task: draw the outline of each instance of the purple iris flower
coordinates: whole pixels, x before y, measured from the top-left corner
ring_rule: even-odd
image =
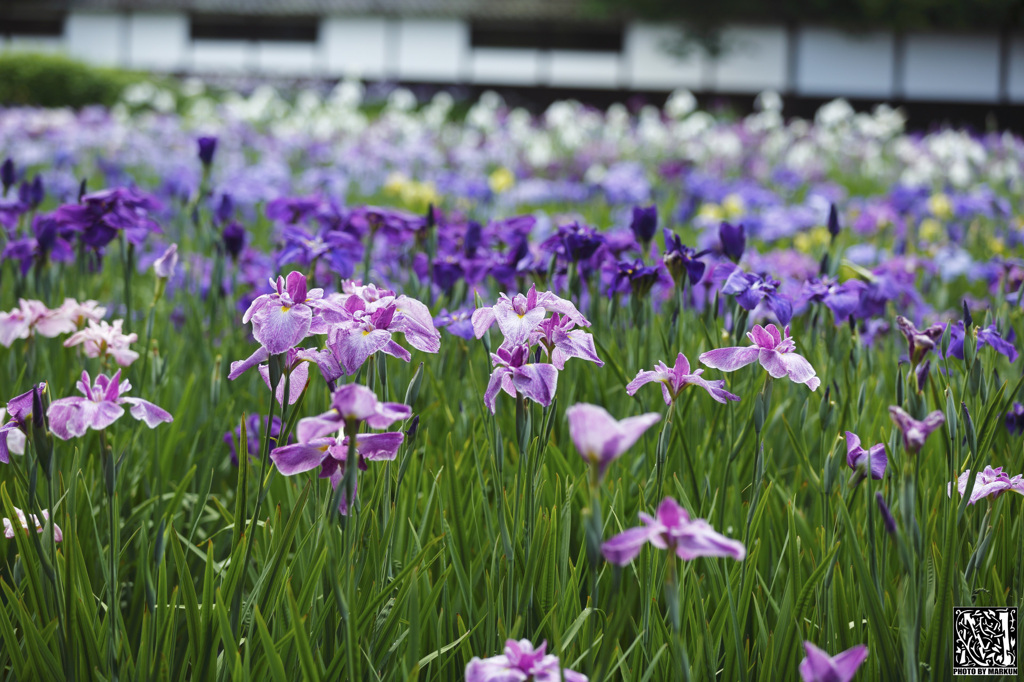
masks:
[[[306,275],[294,270],[285,277],[279,276],[276,281],[270,280],[271,286],[276,288],[274,293],[261,295],[253,301],[243,316],[243,325],[252,321],[254,338],[272,355],[280,354],[294,347],[310,334],[322,334],[327,332],[327,326],[322,316],[313,314],[324,308],[323,289],[317,288],[308,290]]]
[[[83,436],[87,430],[104,430],[125,414],[122,405],[129,404],[132,417],[143,422],[150,428],[155,428],[160,422],[170,422],[174,420],[168,412],[148,401],[138,398],[124,396],[132,387],[126,379],[122,383],[119,369],[112,377],[98,375],[94,384],[85,370],[76,385],[84,397],[68,397],[52,401],[47,413],[50,430],[62,440]]]
[[[14,185],[16,181],[16,170],[15,165],[12,159],[7,157],[0,166],[0,184],[2,184],[4,194]]]
[[[258,414],[250,414],[246,419],[246,430],[247,452],[250,458],[259,457],[261,450],[261,440],[263,436],[262,423],[262,417]],[[233,431],[227,431],[222,438],[229,448],[232,464],[236,466],[239,464],[238,455],[238,449],[241,443],[241,426],[237,426]],[[270,434],[272,445],[276,447],[281,428],[281,418],[275,415],[271,421]],[[287,442],[293,442],[290,435]]]
[[[1007,413],[1005,419],[1005,423],[1008,430],[1011,434],[1021,435],[1024,431],[1024,406],[1019,402],[1015,402],[1013,406]]]
[[[840,283],[833,278],[827,277],[819,278],[815,277],[808,280],[804,283],[800,293],[800,303],[815,302],[822,303],[831,310],[837,325],[847,321],[850,316],[859,308],[861,300],[861,294],[869,286],[861,280],[853,279]]]
[[[905,450],[912,455],[918,453],[923,446],[928,436],[942,426],[945,422],[945,415],[940,411],[936,410],[930,413],[921,421],[916,420],[900,407],[890,405],[889,410],[891,419],[901,431]]]
[[[4,517],[2,520],[4,531],[4,536],[8,539],[13,539],[15,536],[15,527],[10,518]],[[25,513],[21,509],[14,507],[15,512],[19,522],[20,527],[27,533],[29,530],[28,520]],[[28,516],[31,520],[37,533],[44,533],[44,527],[34,513]],[[54,535],[54,542],[61,542],[63,539],[62,530],[54,523],[53,531]],[[41,510],[44,520],[50,522],[50,515],[49,510]]]
[[[627,394],[633,396],[641,386],[653,382],[660,382],[665,403],[669,405],[673,403],[687,386],[693,385],[705,389],[713,399],[723,404],[729,401],[740,401],[739,397],[726,391],[724,387],[724,380],[707,381],[701,376],[705,370],[698,369],[691,373],[688,360],[683,353],[678,353],[674,367],[669,368],[664,362],[659,361],[654,370],[650,371],[641,370],[634,379],[626,387]]]
[[[25,437],[28,433],[28,422],[32,418],[33,402],[33,396],[37,391],[41,394],[46,391],[47,386],[44,381],[28,391],[13,398],[7,403],[6,410],[8,421],[0,426],[0,462],[9,463],[10,446],[16,446],[24,443]],[[23,437],[17,438],[18,432]]]
[[[735,263],[741,259],[746,247],[746,233],[744,225],[740,224],[735,226],[727,222],[722,222],[719,228],[719,238],[721,245],[722,253],[729,259]]]
[[[284,244],[276,257],[279,269],[287,264],[296,262],[307,268],[313,261],[325,256],[330,263],[335,274],[345,279],[352,275],[355,265],[362,258],[363,248],[361,238],[343,230],[323,227],[315,235],[297,224],[285,227],[282,233]]]
[[[471,319],[473,310],[469,308],[464,308],[456,311],[450,312],[446,309],[442,309],[439,315],[433,319],[434,325],[440,328],[444,328],[453,335],[466,340],[474,339],[474,333]]]
[[[539,344],[544,350],[552,363],[559,371],[563,370],[567,359],[575,357],[593,362],[599,367],[605,364],[597,355],[595,345],[592,334],[575,328],[575,322],[570,318],[556,313],[551,317],[542,321],[531,335],[529,343],[531,347]]]
[[[799,671],[803,682],[850,682],[860,666],[869,654],[866,645],[857,645],[833,657],[810,642],[804,641],[806,656],[799,665]]]
[[[503,292],[494,306],[478,308],[472,315],[472,323],[476,337],[480,338],[496,321],[505,338],[505,343],[513,346],[526,343],[532,333],[545,317],[547,313],[558,313],[570,319],[577,325],[588,328],[591,324],[570,301],[561,298],[549,291],[537,293],[535,285],[531,287],[527,295],[517,294],[511,298]]]
[[[1007,491],[1011,491],[1024,495],[1024,476],[1019,474],[1011,478],[1010,476],[1002,471],[1002,467],[996,467],[986,466],[984,470],[976,475],[974,486],[970,495],[969,504],[975,504],[981,499],[991,496],[995,497]],[[966,470],[958,477],[957,485],[960,496],[964,497],[970,476],[970,470]],[[947,484],[947,495],[952,496],[952,484]]]
[[[588,678],[584,674],[560,667],[559,658],[552,654],[546,654],[546,640],[536,649],[529,640],[524,639],[517,641],[508,639],[502,655],[482,659],[475,657],[470,661],[465,670],[465,682],[557,682],[561,679],[565,682],[587,682]]]
[[[578,222],[560,226],[556,234],[542,245],[546,250],[553,251],[571,262],[579,262],[589,259],[605,241],[605,238],[592,227]]]
[[[780,324],[788,325],[792,318],[793,312],[791,300],[778,293],[780,282],[769,275],[757,275],[745,272],[736,266],[726,279],[721,288],[722,293],[735,296],[738,304],[747,311],[753,310],[763,301],[775,316]]]
[[[915,325],[903,316],[897,316],[896,320],[898,328],[905,337],[908,343],[910,361],[916,367],[926,354],[935,348],[936,344],[940,340],[945,329],[943,325],[935,324],[923,330],[918,330]]]
[[[644,544],[649,543],[656,548],[671,551],[684,560],[691,560],[700,557],[729,557],[741,561],[745,556],[745,548],[743,544],[719,534],[703,519],[690,519],[689,515],[672,497],[667,497],[660,503],[655,518],[642,512],[638,515],[644,525],[628,529],[606,541],[602,546],[602,552],[608,562],[624,566],[638,556]]]
[[[318,416],[301,419],[296,428],[298,443],[277,447],[269,455],[281,474],[290,476],[320,467],[319,478],[329,478],[333,488],[337,489],[344,477],[349,447],[349,438],[340,434],[348,428],[357,429],[361,422],[374,429],[384,429],[396,421],[408,419],[411,415],[411,408],[404,404],[379,402],[371,389],[357,384],[348,384],[334,391],[330,410]],[[356,465],[361,466],[363,461],[393,460],[405,436],[401,431],[357,434],[355,447],[359,460]],[[343,496],[339,503],[339,512],[345,515],[352,501]]]
[[[557,387],[558,370],[550,363],[529,363],[529,347],[524,344],[515,346],[510,350],[503,346],[498,348],[497,352],[490,355],[494,368],[484,395],[484,404],[495,414],[495,400],[500,390],[504,390],[510,396],[517,397],[517,391],[522,393],[524,397],[546,406],[550,405]]]
[[[225,192],[221,195],[214,212],[214,217],[219,224],[224,224],[231,220],[234,215],[235,209],[234,201],[231,194]]]
[[[33,179],[31,183],[27,182],[23,182],[19,188],[19,201],[25,205],[31,210],[36,209],[43,201],[45,197],[45,188],[41,176],[37,174]]]
[[[233,221],[225,226],[222,234],[222,238],[225,249],[233,260],[237,260],[245,245],[246,239],[246,230],[238,223]]]
[[[660,420],[660,414],[650,413],[618,420],[613,417],[602,407],[595,405],[580,403],[567,408],[566,414],[569,424],[570,435],[580,456],[591,466],[595,468],[598,481],[602,478],[611,462],[618,458],[636,442],[649,427]]]
[[[628,284],[630,293],[637,297],[644,297],[648,294],[660,277],[657,267],[647,266],[640,258],[633,261],[626,260],[616,263],[617,270],[608,291],[609,298],[624,290],[624,285]]]
[[[153,264],[153,268],[154,272],[158,278],[167,279],[173,276],[178,262],[177,245],[172,243]]]
[[[440,350],[440,334],[435,327],[429,311],[422,302],[403,295],[396,297],[391,290],[379,290],[371,285],[364,287],[349,285],[348,293],[331,295],[331,303],[342,303],[327,315],[332,323],[329,331],[327,344],[347,374],[354,374],[370,356],[379,351],[408,362],[412,355],[392,338],[395,333],[401,333],[410,346],[423,352],[436,353]]]
[[[802,356],[795,352],[795,342],[790,335],[790,328],[787,326],[782,334],[773,323],[763,327],[755,324],[747,336],[754,344],[747,347],[730,347],[705,352],[699,356],[700,363],[729,373],[756,361],[774,378],[778,379],[788,375],[793,382],[807,385],[813,392],[821,383],[810,363]]]
[[[116,187],[84,195],[79,204],[69,204],[59,207],[53,215],[58,224],[77,233],[82,242],[93,249],[103,248],[123,232],[126,238],[133,244],[140,245],[151,232],[161,232],[159,225],[150,217],[150,213],[160,210],[163,205],[154,197],[132,187]]]
[[[648,207],[635,206],[632,210],[632,216],[630,228],[638,242],[644,245],[648,244],[653,238],[657,228],[658,218],[657,205],[652,205]]]
[[[978,329],[977,334],[978,346],[989,346],[999,353],[1007,357],[1011,363],[1015,362],[1018,356],[1018,352],[1012,342],[1016,335],[1011,328],[1005,340],[995,325],[991,324],[987,327]],[[950,324],[950,340],[947,352],[947,357],[952,356],[964,361],[964,354],[965,326],[963,321],[958,321]]]
[[[664,233],[666,249],[663,258],[663,263],[672,276],[674,281],[678,284],[682,282],[684,275],[688,278],[691,285],[695,285],[703,278],[706,268],[706,264],[698,259],[706,255],[708,251],[697,252],[693,249],[682,244],[680,236],[665,228]]]
[[[292,348],[287,350],[281,378],[274,394],[278,403],[283,405],[285,385],[288,384],[288,405],[295,404],[309,383],[309,363],[315,364],[319,369],[325,381],[330,386],[344,374],[342,368],[329,350],[303,349]],[[253,367],[258,365],[258,371],[268,389],[272,389],[271,384],[269,366],[270,354],[266,348],[261,346],[248,359],[232,362],[228,376],[228,380],[234,380]]]
[[[840,233],[841,229],[837,207],[833,202],[830,206],[827,224],[827,228],[831,236],[834,238]]]
[[[887,465],[887,458],[884,444],[878,443],[865,450],[861,445],[861,441],[858,435],[846,430],[845,435],[847,447],[847,462],[856,475],[863,476],[869,473],[874,480],[881,480],[884,476]]]
[[[876,501],[882,516],[883,524],[887,532],[891,534],[895,534],[897,529],[896,523],[887,504],[881,491],[876,491]]]
[[[202,164],[207,167],[211,165],[217,146],[218,138],[214,136],[202,136],[197,139],[198,152],[198,156]]]

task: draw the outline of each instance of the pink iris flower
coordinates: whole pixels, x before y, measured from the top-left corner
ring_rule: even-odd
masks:
[[[501,347],[491,357],[494,368],[484,395],[484,403],[495,414],[495,401],[500,390],[504,390],[510,396],[517,397],[517,391],[522,393],[525,397],[545,406],[550,405],[557,387],[558,370],[550,363],[529,363],[529,348],[525,345],[518,345],[511,350]]]
[[[641,370],[634,379],[626,387],[628,395],[634,395],[641,386],[653,382],[660,382],[664,400],[666,405],[672,404],[686,387],[692,385],[705,389],[713,399],[723,404],[729,401],[740,401],[739,397],[724,390],[725,380],[706,381],[702,376],[704,369],[698,369],[691,373],[689,363],[683,353],[679,353],[674,367],[669,368],[664,362],[658,362],[653,371]]]
[[[864,645],[857,645],[833,657],[810,642],[804,642],[806,656],[801,662],[798,669],[803,682],[849,682],[868,655],[868,648]]]
[[[638,556],[643,546],[648,543],[657,548],[671,551],[684,560],[691,560],[698,557],[729,557],[741,561],[745,556],[745,548],[742,543],[719,534],[703,519],[690,519],[689,514],[671,497],[664,499],[659,506],[655,517],[640,512],[639,516],[644,525],[628,529],[606,541],[602,546],[602,553],[609,562],[624,566]]]
[[[790,335],[790,327],[786,326],[782,335],[774,324],[768,324],[766,328],[756,324],[747,335],[754,345],[746,347],[733,347],[711,350],[700,355],[698,360],[707,366],[728,372],[736,370],[756,361],[775,379],[787,376],[796,383],[806,384],[813,392],[820,384],[820,379],[815,374],[815,370],[804,357],[794,352],[795,342]]]
[[[76,385],[84,397],[73,396],[52,401],[47,413],[50,429],[59,439],[66,440],[84,435],[88,429],[102,430],[110,426],[126,412],[121,405],[129,405],[132,417],[143,422],[150,428],[155,428],[159,423],[174,421],[168,412],[148,401],[139,398],[123,396],[132,388],[128,380],[122,382],[119,369],[113,376],[98,375],[94,385],[85,370]]]
[[[587,682],[588,678],[581,673],[567,669],[560,669],[559,659],[554,654],[546,654],[546,640],[536,649],[529,640],[524,639],[517,641],[508,639],[502,655],[481,659],[475,656],[468,664],[465,671],[465,682],[516,682],[520,681],[545,682]]]
[[[4,536],[9,539],[15,538],[15,528],[10,518],[5,517],[2,519],[4,530]],[[29,529],[28,520],[25,513],[21,509],[14,507],[21,528],[27,533]],[[44,528],[36,515],[32,514],[30,517],[35,527],[37,533],[43,533]],[[63,538],[61,529],[54,523],[54,542],[61,542]],[[46,521],[50,522],[50,515],[48,510],[42,510],[42,516]]]
[[[581,403],[569,407],[566,411],[566,416],[569,422],[570,435],[580,455],[592,466],[597,467],[598,478],[602,478],[610,463],[618,458],[638,440],[646,430],[660,419],[660,414],[650,413],[624,419],[620,421],[611,416],[603,407]]]
[[[984,470],[976,476],[975,483],[970,496],[969,503],[974,504],[987,496],[997,496],[1007,491],[1011,491],[1024,495],[1024,476],[1019,474],[1012,477],[1002,471],[1002,467],[996,467],[986,466]],[[957,487],[961,497],[965,494],[970,475],[970,470],[965,470],[958,478]],[[952,484],[947,484],[947,495],[952,496]]]
[[[856,472],[869,473],[873,479],[879,480],[883,478],[887,465],[887,457],[884,444],[879,443],[867,449],[862,448],[859,436],[846,430],[845,435],[847,446],[847,464]]]
[[[576,326],[589,327],[590,323],[570,301],[561,298],[549,291],[538,293],[533,285],[526,295],[518,294],[511,298],[506,294],[502,293],[497,303],[491,307],[481,307],[474,311],[471,321],[476,338],[480,338],[496,321],[505,339],[505,346],[514,346],[527,343],[531,335],[549,313],[556,313],[569,318]]]

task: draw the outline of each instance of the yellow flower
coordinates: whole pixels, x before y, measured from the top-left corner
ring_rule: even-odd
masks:
[[[808,231],[799,233],[794,238],[794,247],[799,251],[806,253],[811,253],[828,245],[831,237],[826,226],[818,226]]]
[[[927,218],[921,221],[919,228],[919,237],[927,242],[935,242],[939,241],[943,234],[943,228],[941,223],[933,218]]]
[[[722,206],[728,218],[735,218],[742,215],[745,211],[745,203],[742,197],[737,194],[733,193],[728,195],[727,195],[723,201]]]
[[[931,196],[928,201],[928,207],[933,216],[940,219],[948,219],[952,214],[952,205],[948,197],[942,193],[936,193]]]
[[[512,188],[515,183],[515,176],[508,168],[502,167],[492,172],[489,177],[488,182],[491,190],[496,194],[502,193]]]
[[[712,203],[703,203],[698,212],[698,217],[713,222],[721,221],[724,215],[722,209],[719,205]]]
[[[1002,238],[995,237],[988,237],[988,247],[990,251],[997,255],[1002,255],[1005,251],[1005,244]]]
[[[405,187],[410,181],[410,180],[407,176],[400,172],[395,171],[388,175],[383,188],[386,193],[393,195],[400,195]]]

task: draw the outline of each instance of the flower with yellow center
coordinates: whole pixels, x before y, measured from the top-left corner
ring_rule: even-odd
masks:
[[[515,177],[511,170],[505,167],[500,167],[491,173],[488,180],[489,188],[496,194],[500,194],[507,191],[513,187],[515,183]]]
[[[722,208],[724,209],[727,219],[736,218],[743,215],[746,209],[744,200],[739,194],[731,193],[725,197],[722,203]]]
[[[939,241],[943,233],[943,228],[940,222],[932,218],[926,218],[920,223],[919,230],[919,234],[920,238],[927,242],[934,242]]]
[[[699,218],[713,222],[721,221],[724,217],[724,213],[722,209],[718,204],[710,203],[703,203],[698,212],[698,216]]]
[[[928,208],[932,215],[940,219],[948,219],[952,214],[952,205],[949,198],[944,193],[936,193],[931,196],[928,201]]]

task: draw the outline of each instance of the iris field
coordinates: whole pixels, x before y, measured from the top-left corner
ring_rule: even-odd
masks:
[[[699,111],[689,93],[674,93],[663,107],[599,111],[561,101],[536,118],[488,94],[459,116],[447,94],[422,103],[402,89],[370,108],[361,85],[345,82],[325,96],[309,90],[288,101],[265,87],[248,96],[194,93],[182,104],[150,85],[136,86],[114,110],[0,109],[0,387],[0,496],[6,539],[0,539],[0,676],[6,679],[535,680],[952,680],[954,605],[1022,606],[1024,559],[1024,412],[1018,342],[1024,332],[1024,140],[1007,132],[906,134],[899,111],[854,112],[841,100],[824,106],[813,121],[786,120],[778,98],[766,93],[744,119]]]

